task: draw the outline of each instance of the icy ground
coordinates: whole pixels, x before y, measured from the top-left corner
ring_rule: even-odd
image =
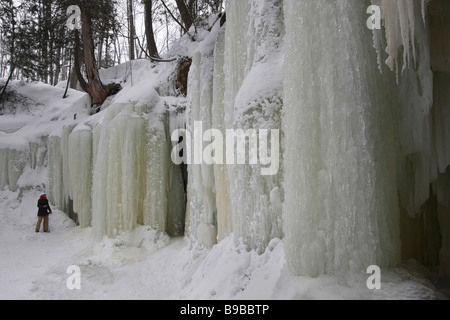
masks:
[[[181,238],[171,239],[145,227],[141,227],[131,233],[124,234],[115,239],[96,241],[90,228],[80,229],[63,213],[57,210],[50,217],[51,233],[35,233],[37,190],[26,191],[19,197],[18,192],[2,190],[0,196],[0,299],[135,299],[158,300],[187,299],[385,299],[435,299],[444,298],[424,276],[424,270],[412,263],[397,269],[382,271],[382,289],[378,291],[369,291],[366,286],[367,274],[354,274],[341,277],[300,278],[291,276],[285,266],[283,244],[281,240],[274,240],[263,255],[248,251],[242,246],[236,246],[231,239],[227,239],[209,251],[194,246],[189,240]],[[71,275],[66,272],[70,265],[79,265],[81,272],[81,290],[69,290],[65,284]]]

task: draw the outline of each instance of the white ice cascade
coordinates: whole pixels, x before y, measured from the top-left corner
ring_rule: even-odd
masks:
[[[225,127],[229,129],[244,130],[281,129],[281,110],[283,106],[283,50],[284,28],[283,0],[249,1],[235,1],[227,3],[228,19],[225,36],[225,58],[224,62],[225,78],[224,106],[225,120]],[[262,252],[273,238],[282,238],[282,203],[283,199],[282,170],[271,176],[260,175],[262,164],[257,165],[242,165],[228,166],[227,170],[230,183],[229,191],[232,211],[233,231],[236,239],[242,239],[249,248]],[[282,150],[271,149],[271,152],[280,152],[280,161],[282,161]]]
[[[188,233],[199,240],[200,243],[208,247],[212,247],[217,241],[217,223],[215,222],[217,214],[215,195],[214,166],[204,164],[200,164],[203,160],[203,148],[192,150],[191,155],[194,164],[189,167],[188,195],[189,194],[188,202],[189,210]],[[216,26],[214,31],[203,43],[194,54],[189,74],[187,120],[186,126],[188,131],[192,133],[192,139],[202,139],[204,132],[212,128],[212,94],[214,67],[214,48],[215,36],[218,30]],[[201,128],[195,131],[194,122],[201,122]]]
[[[400,256],[395,146],[395,132],[392,117],[392,102],[394,95],[395,79],[390,75],[381,78],[373,48],[371,31],[366,28],[367,7],[363,1],[344,0],[336,1],[305,1],[285,0],[286,29],[284,107],[283,127],[285,131],[285,199],[283,216],[286,257],[289,266],[296,274],[314,276],[351,271],[361,272],[374,264],[385,266],[397,264]]]
[[[210,31],[198,28],[199,43],[181,39],[178,50],[192,57],[187,99],[179,97],[174,85],[179,64],[155,64],[142,59],[142,66],[134,69],[134,85],[123,83],[124,89],[103,106],[99,114],[89,116],[85,101],[72,92],[73,106],[53,108],[50,104],[38,126],[28,125],[17,132],[0,132],[0,189],[7,188],[21,196],[26,190],[47,191],[54,207],[66,212],[83,227],[92,227],[97,237],[114,237],[144,225],[173,236],[186,234],[208,249],[229,236],[239,244],[260,254],[279,239],[290,271],[301,276],[340,275],[346,273],[365,273],[369,265],[395,266],[403,259],[415,259],[446,276],[450,274],[450,70],[447,52],[438,46],[445,46],[447,17],[439,9],[448,6],[445,0],[229,0],[226,5],[226,23],[221,27],[219,18]],[[228,130],[281,129],[280,170],[273,176],[261,175],[264,164],[206,164],[203,157],[211,141],[204,134],[213,127],[226,135]],[[170,138],[174,130],[186,128],[194,139],[202,138],[203,148],[191,150],[193,159],[204,163],[176,166],[170,158],[175,143]],[[370,4],[381,7],[382,29],[377,31],[367,28]],[[125,64],[107,71],[112,75],[128,68]],[[200,138],[194,135],[195,122],[201,123]],[[255,145],[247,138],[246,151]],[[46,114],[60,109],[61,115]]]
[[[170,160],[171,146],[168,131],[169,122],[166,110],[159,108],[160,104],[156,102],[153,106],[129,104],[115,104],[109,107],[103,122],[94,129],[93,136],[93,150],[92,219],[92,224],[98,238],[104,235],[115,236],[125,231],[131,231],[139,225],[151,226],[156,230],[175,236],[183,234],[184,230],[184,192],[181,171],[173,165]]]
[[[81,227],[84,228],[91,226],[92,218],[92,184],[93,180],[92,176],[93,170],[93,136],[91,128],[86,126],[81,126],[73,131],[69,138],[69,178],[72,184],[73,211],[78,214],[78,221]]]
[[[46,167],[47,151],[46,145],[47,143],[47,137],[41,137],[32,141],[28,141],[24,139],[20,139],[20,143],[13,143],[9,143],[7,136],[0,132],[0,138],[4,138],[0,142],[0,189],[7,188],[14,192],[18,190],[20,191],[24,188],[36,187],[41,185],[41,181],[36,181],[36,186],[23,185],[21,179],[22,175],[28,175],[33,172],[40,172]]]
[[[227,2],[227,21],[225,29],[217,25],[207,40],[203,42],[194,56],[189,79],[190,87],[189,93],[191,109],[188,113],[188,127],[192,129],[195,121],[202,121],[204,131],[212,128],[220,130],[225,135],[227,129],[242,130],[281,129],[282,88],[282,41],[284,32],[282,0],[250,1],[236,1],[232,0]],[[233,233],[236,240],[242,239],[249,248],[263,251],[272,238],[282,238],[281,215],[282,189],[281,182],[281,169],[275,176],[261,176],[261,164],[251,165],[227,165],[217,164],[213,166],[204,164],[191,166],[189,185],[190,234],[196,236],[203,245],[210,246]]]
[[[413,246],[415,235],[407,237],[411,222],[405,216],[424,215],[424,221],[431,221],[424,206],[434,193],[440,206],[448,208],[448,202],[443,195],[448,190],[445,173],[450,162],[447,130],[444,124],[448,113],[442,88],[450,83],[444,75],[435,74],[434,83],[430,57],[430,42],[426,11],[427,0],[371,1],[382,8],[383,29],[371,32],[367,27],[367,3],[351,0],[327,1],[301,1],[285,0],[286,42],[283,127],[285,131],[285,199],[283,215],[287,261],[296,274],[313,276],[351,271],[364,272],[369,265],[376,264],[383,266],[395,265],[400,259],[400,235],[404,255]],[[420,226],[427,233],[428,241],[439,241],[440,233],[444,239],[448,239],[448,219],[439,213],[439,222]],[[449,259],[444,244],[441,253],[441,266],[448,265]],[[428,249],[431,256],[436,251]]]
[[[57,130],[49,136],[48,143],[48,156],[49,178],[49,184],[48,188],[49,198],[51,200],[55,207],[69,214],[75,221],[78,218],[73,215],[73,207],[72,184],[70,180],[70,175],[69,152],[71,152],[71,148],[69,144],[69,138],[76,125],[72,124],[70,125],[64,125],[61,129]],[[88,193],[90,193],[90,189],[88,189]],[[87,199],[88,202],[91,199]]]

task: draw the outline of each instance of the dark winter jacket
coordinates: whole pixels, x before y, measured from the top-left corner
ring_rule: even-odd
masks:
[[[40,200],[39,198],[37,205],[39,209],[38,212],[38,216],[46,216],[50,213],[52,212],[52,211],[49,204],[48,199],[41,198]]]

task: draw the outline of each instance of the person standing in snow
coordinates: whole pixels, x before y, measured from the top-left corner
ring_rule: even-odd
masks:
[[[43,220],[44,224],[44,232],[48,233],[49,231],[50,233],[49,226],[49,214],[52,214],[52,211],[50,207],[49,202],[45,193],[44,194],[43,193],[38,201],[37,205],[39,209],[38,212],[38,221],[35,230],[37,234],[40,230],[40,226]]]

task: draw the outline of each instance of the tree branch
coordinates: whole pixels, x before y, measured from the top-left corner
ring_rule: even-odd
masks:
[[[175,21],[186,33],[191,39],[192,41],[196,41],[195,37],[191,35],[184,25],[176,18],[167,6],[164,1],[165,0],[160,0],[163,5],[168,12]]]
[[[172,62],[177,60],[177,58],[167,59],[162,59],[159,57],[154,57],[148,54],[146,50],[143,47],[138,37],[136,37],[138,45],[144,53],[148,59],[149,59],[153,62]]]

